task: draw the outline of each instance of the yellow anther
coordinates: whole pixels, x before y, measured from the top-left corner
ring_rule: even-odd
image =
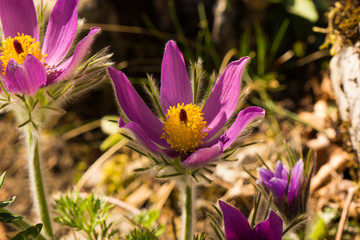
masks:
[[[0,59],[2,63],[3,73],[4,74],[9,61],[12,57],[17,63],[22,64],[28,54],[30,54],[37,58],[37,59],[43,63],[45,62],[45,57],[41,52],[40,46],[40,42],[36,41],[31,36],[18,33],[18,36],[13,38],[9,37],[3,42],[0,48]]]
[[[207,135],[207,130],[209,130],[206,126],[207,122],[203,119],[200,107],[192,104],[188,104],[184,106],[184,103],[174,106],[170,107],[167,111],[166,118],[164,121],[164,126],[163,130],[166,131],[162,134],[162,138],[166,139],[167,143],[176,151],[181,153],[186,154],[193,152],[203,143],[202,139]]]

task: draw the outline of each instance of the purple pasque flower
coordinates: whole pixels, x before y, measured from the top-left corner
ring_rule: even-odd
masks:
[[[113,68],[107,68],[114,85],[118,101],[125,117],[120,119],[119,126],[132,132],[138,142],[149,151],[156,154],[161,153],[171,158],[176,158],[180,156],[182,164],[186,166],[201,166],[222,156],[223,151],[229,147],[250,122],[256,118],[265,114],[263,109],[256,107],[249,107],[239,112],[235,120],[227,130],[223,131],[223,128],[234,112],[237,105],[240,92],[241,75],[249,59],[245,57],[230,63],[218,79],[207,101],[201,105],[194,103],[191,83],[186,68],[183,56],[174,41],[169,41],[166,46],[161,68],[161,82],[159,103],[163,117],[159,119],[148,107],[133,87],[124,73]]]
[[[277,214],[271,210],[268,218],[264,221],[258,224],[252,229],[248,221],[242,213],[237,209],[219,200],[219,204],[221,208],[223,215],[225,232],[226,240],[282,240],[283,221]]]
[[[277,162],[274,173],[268,169],[264,168],[258,168],[260,179],[259,181],[260,185],[264,186],[267,192],[271,192],[274,198],[274,201],[280,212],[288,217],[292,218],[296,216],[299,211],[302,211],[298,205],[303,202],[302,196],[305,194],[299,194],[306,191],[307,187],[303,187],[304,179],[304,164],[302,159],[299,159],[295,164],[291,171],[291,175],[289,177],[289,170],[285,168],[283,164],[279,161]],[[305,204],[301,204],[305,209]]]
[[[0,15],[1,25],[5,39],[4,38],[0,50],[0,79],[4,84],[7,91],[13,93],[25,93],[31,95],[37,92],[38,89],[64,79],[71,75],[88,53],[95,36],[99,33],[100,28],[92,28],[86,37],[81,40],[74,49],[73,55],[66,59],[65,58],[74,41],[78,25],[78,19],[77,12],[78,0],[58,0],[55,5],[50,15],[43,41],[40,40],[39,33],[39,25],[34,4],[32,0],[0,0]]]

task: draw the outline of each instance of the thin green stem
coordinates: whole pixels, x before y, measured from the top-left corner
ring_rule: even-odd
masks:
[[[193,204],[193,187],[191,182],[191,178],[189,180],[185,186],[184,196],[183,215],[182,219],[183,221],[182,230],[183,228],[183,235],[182,239],[186,240],[190,240],[192,239],[193,231],[193,211],[194,213]]]
[[[36,131],[32,129],[30,125],[27,125],[26,130],[28,148],[27,146],[28,154],[29,173],[31,180],[30,178],[30,183],[34,192],[33,196],[35,204],[37,205],[39,210],[41,221],[42,221],[45,233],[50,239],[54,239],[54,236],[51,223],[47,202],[42,176],[40,164],[38,135]]]

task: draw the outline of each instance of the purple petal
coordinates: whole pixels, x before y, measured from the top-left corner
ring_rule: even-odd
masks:
[[[78,67],[78,66],[90,51],[90,47],[92,44],[95,38],[100,32],[100,28],[91,28],[91,29],[87,36],[82,39],[78,44],[75,49],[73,55],[60,65],[52,70],[48,76],[47,85],[49,85],[57,81],[64,79],[74,72],[73,71]]]
[[[119,122],[119,127],[121,128],[125,128],[129,130],[134,134],[137,141],[139,141],[142,146],[154,153],[158,153],[159,150],[157,146],[151,140],[146,134],[144,130],[135,122],[132,121],[126,124],[125,123],[121,118]]]
[[[226,240],[250,240],[254,238],[251,238],[251,228],[247,220],[243,214],[237,209],[219,200],[219,204],[221,209],[223,213],[224,224]]]
[[[30,35],[32,37],[37,41],[39,41],[39,36],[37,18],[36,11],[32,0],[0,0],[0,17],[3,31],[5,38],[10,37],[14,37],[18,35],[18,33],[26,35]]]
[[[219,141],[222,141],[224,145],[224,149],[226,149],[234,142],[241,132],[245,129],[247,125],[253,121],[257,117],[265,115],[265,111],[263,109],[256,107],[249,107],[245,109],[241,111],[240,111],[236,119],[233,123],[231,127],[224,133],[218,137],[213,139],[210,141],[202,145],[204,146],[208,146],[213,144]]]
[[[166,156],[173,159],[179,157],[180,155],[180,153],[175,151],[174,149],[170,148],[168,149],[161,149],[161,152]]]
[[[46,62],[50,67],[58,65],[65,56],[70,48],[76,35],[78,20],[77,14],[77,10],[78,0],[58,0],[55,5],[53,9],[49,18],[49,22],[47,28],[42,49],[42,54],[47,54],[46,58]]]
[[[160,102],[164,114],[170,106],[175,106],[179,103],[187,104],[192,103],[192,91],[190,81],[186,69],[184,59],[182,54],[176,45],[175,41],[170,41],[166,44],[164,56],[162,61],[161,72]]]
[[[6,87],[10,92],[15,93],[24,93],[32,95],[32,94],[36,93],[38,89],[46,83],[46,73],[45,69],[40,61],[30,54],[28,54],[23,63],[24,64],[19,64],[12,59],[9,60],[8,65],[6,69],[5,76],[5,83]]]
[[[251,237],[251,239],[255,240],[259,239],[274,240],[280,240],[282,239],[282,235],[283,223],[282,219],[272,211],[271,210],[269,217],[265,221],[260,223],[256,225],[252,232]]]
[[[223,145],[220,141],[218,143],[210,147],[206,148],[201,148],[196,151],[193,153],[183,161],[182,162],[183,165],[188,166],[199,166],[204,165],[209,162],[215,160],[220,156],[222,155],[223,151]]]
[[[241,75],[249,59],[248,57],[244,57],[237,61],[231,62],[226,68],[217,81],[203,109],[204,119],[207,123],[209,128],[208,135],[205,140],[209,139],[221,129],[231,116],[237,104],[240,90]]]
[[[286,181],[288,180],[288,176],[289,172],[288,171],[281,162],[282,161],[277,161],[275,169],[275,173],[274,173],[276,178],[280,178],[286,180]]]
[[[150,110],[136,91],[133,87],[128,79],[124,73],[113,68],[109,67],[108,72],[113,83],[118,101],[122,109],[130,121],[134,121],[144,130],[146,135],[150,137],[151,140],[159,144],[164,146],[168,146],[165,140],[161,138],[163,131],[163,125],[160,121]]]
[[[269,185],[270,189],[274,196],[274,198],[281,202],[282,201],[283,201],[287,185],[287,181],[283,180],[284,179],[273,178],[269,181]]]
[[[297,161],[292,170],[292,174],[291,179],[289,185],[289,190],[288,194],[289,204],[292,206],[297,196],[302,183],[302,180],[304,172],[304,164],[302,159],[301,159]]]
[[[264,168],[258,168],[258,172],[261,180],[265,182],[271,181],[269,180],[274,177],[274,173],[268,169]]]

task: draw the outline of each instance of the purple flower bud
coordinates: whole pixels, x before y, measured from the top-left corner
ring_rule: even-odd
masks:
[[[279,161],[277,162],[274,173],[268,169],[264,168],[258,168],[258,172],[261,179],[257,181],[259,185],[264,188],[266,193],[270,194],[271,193],[273,197],[275,206],[284,217],[285,219],[290,221],[294,219],[306,211],[306,206],[308,198],[309,187],[310,183],[311,171],[306,177],[304,174],[304,163],[302,159],[299,159],[295,164],[291,170],[289,170]]]

